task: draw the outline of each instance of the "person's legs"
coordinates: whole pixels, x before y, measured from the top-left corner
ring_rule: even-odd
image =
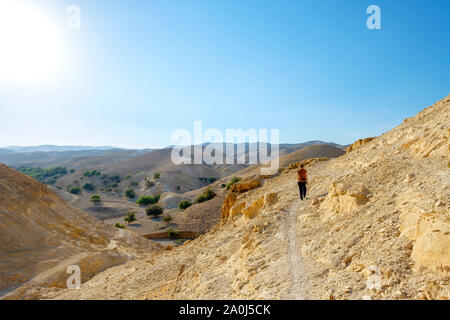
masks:
[[[307,190],[306,186],[306,182],[302,184],[304,185],[302,187],[303,195],[303,196],[301,197],[306,198],[306,194]]]
[[[302,199],[303,201],[302,190],[301,182],[298,182],[299,192],[301,201]]]
[[[298,182],[299,189],[300,195],[301,200],[303,200],[303,199],[306,195],[306,183],[304,182]]]

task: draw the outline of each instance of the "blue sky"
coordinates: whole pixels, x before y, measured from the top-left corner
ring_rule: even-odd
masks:
[[[321,140],[346,144],[363,137],[379,135],[450,93],[450,1],[399,1],[319,0],[303,1],[227,0],[144,1],[90,0],[23,0],[43,13],[57,29],[64,62],[60,73],[49,83],[13,83],[4,78],[0,82],[0,110],[3,119],[0,129],[0,146],[49,144],[70,145],[112,145],[124,147],[161,147],[172,144],[171,135],[175,129],[184,128],[193,131],[193,120],[201,120],[205,129],[280,129],[280,142],[288,143]],[[381,30],[368,30],[366,8],[373,3],[381,8]],[[81,30],[68,30],[66,7],[73,4],[81,8]]]

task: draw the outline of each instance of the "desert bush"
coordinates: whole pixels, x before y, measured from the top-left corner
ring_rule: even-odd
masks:
[[[168,228],[167,231],[169,237],[175,237],[179,235],[180,234],[172,229],[173,228]]]
[[[96,176],[101,174],[101,172],[97,170],[87,170],[89,171],[85,171],[83,174],[84,176],[89,177]]]
[[[171,217],[172,216],[168,214],[163,217],[163,221],[167,223],[167,224],[171,223],[169,222],[173,220],[173,218]]]
[[[137,182],[133,181],[129,183],[129,186],[132,187],[136,187],[140,184]]]
[[[119,183],[121,182],[120,176],[118,175],[113,175],[115,176],[111,176],[110,179],[112,182]]]
[[[128,212],[125,218],[124,219],[128,224],[136,220],[136,217],[134,212]]]
[[[160,195],[157,195],[153,196],[142,196],[135,202],[140,205],[145,205],[154,204],[158,202],[160,198]]]
[[[135,198],[135,194],[136,196],[134,189],[129,189],[125,191],[125,195],[126,197],[131,199]]]
[[[196,203],[200,203],[213,199],[216,195],[216,194],[212,189],[208,188],[205,192],[198,196],[195,201]]]
[[[42,183],[48,183],[52,184],[52,183],[56,182],[57,179],[64,175],[68,173],[67,169],[64,167],[54,167],[46,169],[45,169],[38,167],[30,167],[22,166],[18,168],[17,169],[17,170],[29,176]]]
[[[179,202],[178,207],[183,210],[184,210],[193,204],[189,201],[187,200],[183,200]]]
[[[148,216],[152,216],[157,217],[157,216],[162,214],[163,212],[163,208],[157,205],[154,205],[149,208],[146,209],[146,213]]]
[[[83,188],[84,189],[90,191],[94,190],[95,188],[94,184],[90,183],[86,183],[82,186]]]
[[[74,186],[72,187],[68,187],[68,192],[69,192],[76,195],[80,193],[81,189],[79,186]]]
[[[152,181],[146,179],[145,182],[147,188],[151,188],[155,186],[155,183]]]
[[[101,202],[101,196],[98,194],[93,194],[91,197],[91,202],[97,203]]]
[[[235,177],[237,176],[233,177],[226,187],[227,190],[229,190],[233,184],[234,184],[241,180],[241,178],[239,177]]]
[[[117,222],[114,226],[117,228],[125,229],[125,226]]]

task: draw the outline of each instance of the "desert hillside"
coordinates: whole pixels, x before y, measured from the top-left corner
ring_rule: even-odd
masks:
[[[160,246],[126,230],[119,230],[101,223],[87,214],[69,205],[59,198],[44,185],[27,176],[0,164],[0,217],[2,222],[0,226],[0,297],[5,298],[33,298],[36,292],[33,288],[38,287],[66,287],[67,267],[73,265],[79,266],[81,270],[81,278],[84,282],[95,274],[112,266],[123,263],[132,258],[138,257],[161,248]]]
[[[222,219],[209,232],[170,251],[166,251],[150,259],[139,259],[104,271],[82,285],[81,290],[56,289],[42,291],[41,298],[64,299],[189,299],[222,298],[282,299],[286,298],[355,299],[449,299],[450,245],[450,95],[412,118],[405,120],[403,124],[377,138],[359,141],[349,149],[347,154],[335,159],[312,159],[303,161],[310,176],[308,200],[300,202],[296,181],[297,162],[281,169],[279,174],[271,178],[255,177],[239,182],[228,192],[222,207]]]

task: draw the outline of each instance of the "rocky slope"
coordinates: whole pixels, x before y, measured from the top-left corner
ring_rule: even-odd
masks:
[[[222,219],[208,233],[175,249],[159,252],[149,258],[136,260],[104,271],[82,285],[80,290],[60,289],[42,290],[39,297],[55,299],[203,299],[211,298],[291,299],[450,299],[449,287],[450,257],[450,95],[378,138],[358,142],[350,148],[348,153],[336,159],[317,158],[304,161],[310,177],[308,200],[300,202],[296,180],[297,163],[281,168],[278,175],[271,177],[249,177],[227,194],[222,207]]]
[[[35,287],[65,287],[68,275],[66,271],[68,266],[77,265],[81,271],[81,280],[86,281],[95,274],[108,268],[125,262],[132,258],[142,256],[147,253],[159,249],[160,246],[128,231],[115,229],[101,223],[87,214],[69,205],[59,198],[46,187],[27,176],[0,164],[0,218],[2,222],[0,226],[0,297],[5,298],[33,298],[36,293]]]

